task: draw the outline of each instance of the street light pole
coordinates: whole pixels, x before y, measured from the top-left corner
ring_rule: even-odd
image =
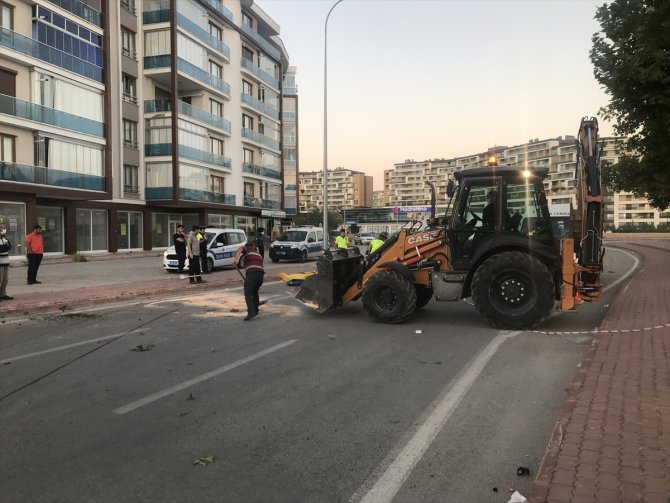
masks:
[[[327,145],[328,135],[327,128],[328,124],[327,115],[327,30],[328,21],[333,9],[344,0],[338,0],[330,9],[326,18],[324,26],[324,120],[323,161],[323,218],[324,240],[324,250],[328,250],[330,241],[328,226],[328,196],[327,192],[328,164],[328,154]]]

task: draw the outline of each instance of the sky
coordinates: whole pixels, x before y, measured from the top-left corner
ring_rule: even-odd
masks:
[[[328,169],[340,166],[373,175],[375,191],[383,189],[383,171],[410,158],[416,161],[455,157],[482,152],[490,147],[519,145],[535,138],[543,139],[576,134],[582,116],[597,116],[600,108],[608,104],[608,97],[595,79],[589,56],[592,35],[600,29],[593,15],[604,0],[344,0],[333,10],[328,23]],[[302,172],[323,170],[324,92],[324,21],[335,0],[255,0],[258,5],[281,27],[280,36],[289,54],[290,65],[296,66],[299,103],[299,168]],[[612,127],[600,118],[600,136],[612,135]]]

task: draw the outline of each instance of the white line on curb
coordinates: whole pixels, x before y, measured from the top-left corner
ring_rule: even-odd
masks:
[[[296,338],[288,341],[281,343],[249,356],[209,372],[147,396],[115,409],[111,412],[121,415],[129,412],[194,385],[238,367],[291,345],[298,341]]]

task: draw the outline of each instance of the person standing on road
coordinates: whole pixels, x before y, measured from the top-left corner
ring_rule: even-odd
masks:
[[[255,239],[255,245],[258,252],[262,257],[264,260],[264,249],[265,241],[264,232],[262,228],[258,228]]]
[[[348,249],[349,245],[349,241],[347,237],[346,236],[346,232],[344,228],[340,228],[340,235],[336,237],[335,243],[337,248],[340,249]]]
[[[204,282],[201,276],[200,265],[200,244],[197,236],[199,225],[194,225],[191,232],[188,234],[186,243],[187,245],[187,252],[189,260],[189,283],[191,284]]]
[[[0,222],[0,301],[13,299],[13,297],[7,295],[6,290],[8,282],[9,262],[9,251],[11,248],[11,243],[6,236],[6,228],[4,223]]]
[[[206,235],[206,226],[201,225],[197,234],[199,242],[200,256],[200,269],[203,275],[204,274],[208,273],[207,266],[207,247],[208,241]]]
[[[246,245],[238,250],[234,256],[233,263],[235,267],[243,267],[246,271],[244,286],[245,301],[247,306],[247,315],[243,321],[249,321],[259,314],[260,299],[259,298],[259,291],[263,283],[264,276],[263,259],[256,249],[254,241],[250,238]]]
[[[176,228],[176,232],[173,237],[173,244],[175,248],[175,252],[177,256],[178,262],[178,270],[180,279],[185,279],[188,277],[184,273],[184,266],[186,258],[186,237],[184,234],[184,228],[182,224],[178,224]]]
[[[37,273],[43,257],[43,251],[44,247],[43,242],[43,237],[41,236],[42,228],[40,225],[35,225],[32,232],[25,237],[26,250],[28,262],[27,281],[27,285],[37,284],[41,284],[41,282],[37,280]]]

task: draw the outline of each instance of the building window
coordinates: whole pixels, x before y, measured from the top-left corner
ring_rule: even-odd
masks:
[[[243,12],[242,15],[242,24],[248,26],[248,27],[253,29],[253,18],[247,14]]]
[[[15,137],[7,135],[0,134],[0,161],[9,162],[15,162]]]
[[[132,59],[136,59],[136,54],[135,33],[122,27],[121,31],[122,39],[122,54]]]
[[[245,114],[243,114],[242,121],[242,127],[245,128],[253,130],[253,118]]]
[[[134,14],[135,12],[135,0],[120,0],[120,4],[123,9],[129,12]]]
[[[209,32],[212,37],[220,41],[224,40],[223,39],[223,33],[222,29],[218,26],[210,22],[209,27]]]
[[[249,164],[253,164],[254,160],[254,153],[252,150],[244,148],[243,150],[244,154],[244,162]]]
[[[242,46],[242,57],[253,63],[254,61],[254,52],[250,49],[246,47]]]
[[[13,30],[13,7],[8,4],[4,2],[0,1],[0,27],[10,30]]]
[[[219,194],[225,194],[225,180],[223,177],[211,175],[211,192]]]
[[[123,165],[124,179],[124,193],[129,194],[139,194],[139,185],[138,176],[139,170],[137,166],[127,165]]]
[[[98,210],[76,209],[76,239],[77,251],[106,251],[108,247],[107,242],[107,210]]]
[[[123,118],[123,135],[124,147],[135,149],[139,148],[138,147],[137,134],[137,123]]]
[[[253,85],[249,82],[243,80],[242,92],[250,96],[253,96]]]
[[[254,186],[255,188],[254,183],[248,182],[244,182],[244,197],[247,198],[254,198],[255,191]]]
[[[124,73],[123,72],[122,77],[123,100],[130,103],[137,104],[137,85],[136,78]]]
[[[223,156],[224,148],[224,141],[216,138],[210,138],[210,152],[216,155]]]
[[[215,62],[210,60],[209,62],[210,68],[210,74],[215,77],[219,79],[223,78],[222,77],[222,66]]]
[[[223,105],[222,103],[212,99],[210,99],[210,113],[218,117],[222,117],[223,115]]]

